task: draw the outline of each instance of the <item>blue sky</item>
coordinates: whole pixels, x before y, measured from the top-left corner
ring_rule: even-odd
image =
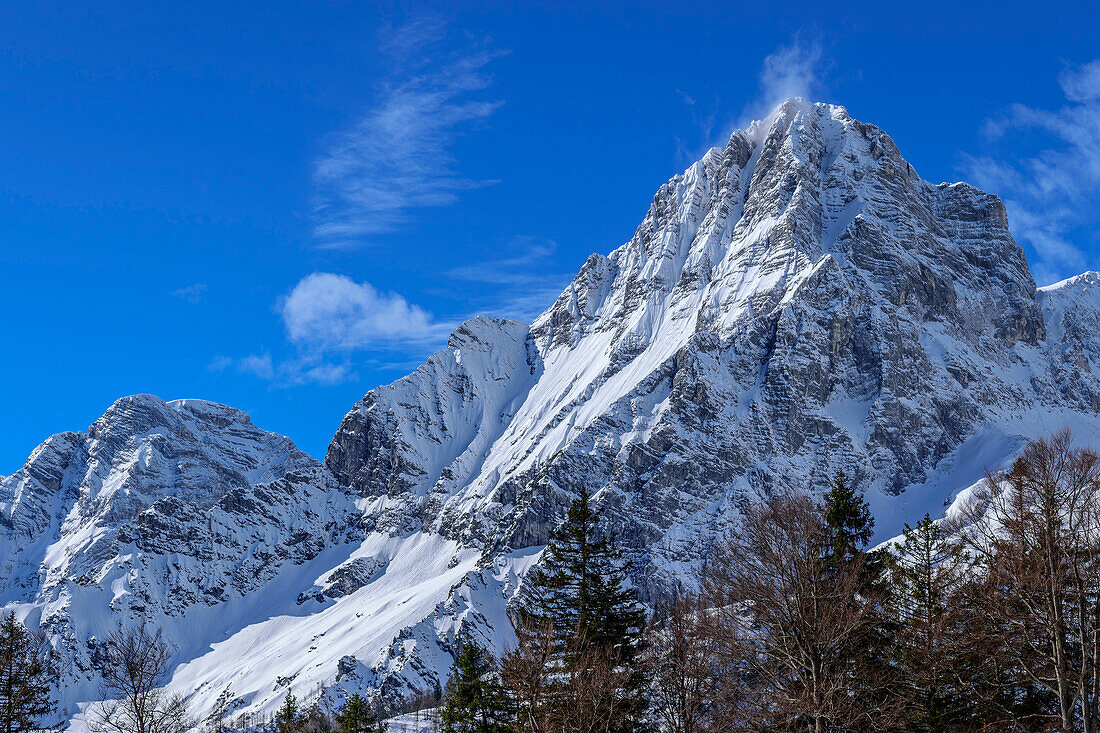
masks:
[[[0,397],[0,474],[16,471],[32,448],[52,432],[84,429],[118,396],[140,392],[217,400],[248,410],[259,425],[288,435],[320,457],[344,413],[368,388],[399,378],[445,342],[449,328],[469,315],[489,313],[528,319],[547,305],[591,252],[608,252],[630,237],[658,186],[782,95],[797,93],[846,105],[853,116],[886,128],[921,175],[934,181],[966,179],[1002,195],[1040,284],[1100,266],[1100,6],[1094,3],[924,3],[900,11],[885,3],[808,3],[500,4],[318,3],[42,3],[9,3],[0,13],[0,268],[4,276]]]

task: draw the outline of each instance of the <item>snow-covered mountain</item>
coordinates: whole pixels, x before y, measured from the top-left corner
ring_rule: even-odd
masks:
[[[790,100],[661,187],[635,236],[608,256],[592,255],[566,290],[532,325],[478,316],[460,326],[443,349],[408,377],[369,392],[346,416],[321,465],[233,409],[192,400],[169,403],[148,396],[121,399],[86,433],[60,433],[35,450],[23,469],[0,483],[1,601],[48,628],[71,659],[64,699],[71,705],[95,696],[90,663],[97,639],[118,622],[145,616],[165,626],[178,654],[174,687],[191,692],[200,710],[230,686],[242,711],[271,711],[288,688],[307,698],[322,684],[336,697],[355,689],[397,699],[441,683],[455,630],[464,623],[499,650],[512,639],[506,607],[577,488],[586,484],[636,561],[638,587],[651,599],[686,581],[717,535],[735,527],[741,505],[783,486],[815,490],[841,467],[869,492],[883,538],[926,511],[942,512],[944,500],[1011,456],[1028,437],[1067,425],[1093,436],[1100,426],[1100,276],[1090,272],[1038,291],[998,198],[962,183],[933,185],[921,179],[883,130],[852,119],[842,107]]]
[[[146,394],[120,399],[84,433],[60,433],[37,447],[21,470],[0,481],[0,599],[46,629],[65,658],[62,686],[66,703],[94,698],[98,687],[91,665],[96,643],[119,624],[145,618],[164,626],[181,659],[200,654],[218,634],[236,633],[259,614],[294,609],[296,600],[270,591],[325,556],[325,550],[363,540],[362,523],[353,495],[334,481],[317,460],[296,449],[290,439],[258,429],[238,410],[199,400],[164,401]]]
[[[568,289],[531,326],[476,318],[462,325],[448,347],[409,377],[369,393],[346,417],[324,461],[341,483],[384,506],[378,518],[385,530],[421,528],[496,555],[542,543],[578,484],[595,491],[615,530],[634,548],[652,593],[673,584],[737,513],[736,506],[781,486],[814,489],[841,467],[872,493],[882,514],[902,514],[915,505],[940,507],[950,489],[966,486],[1035,431],[1068,421],[1096,427],[1100,398],[1095,274],[1037,292],[1023,253],[1011,237],[1002,201],[963,183],[932,185],[920,178],[884,131],[852,119],[842,107],[790,100],[662,187],[632,239],[607,257],[592,255]]]

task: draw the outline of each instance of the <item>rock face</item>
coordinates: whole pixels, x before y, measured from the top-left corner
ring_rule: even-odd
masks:
[[[606,521],[633,553],[639,589],[651,600],[686,582],[719,534],[735,530],[741,506],[782,488],[817,490],[840,468],[867,490],[884,538],[927,511],[940,513],[945,499],[1012,455],[1026,438],[1067,425],[1091,436],[1100,428],[1100,276],[1092,272],[1037,291],[1000,199],[962,183],[933,185],[921,179],[882,130],[852,119],[842,107],[790,100],[661,187],[634,237],[608,256],[592,255],[566,290],[532,325],[481,317],[463,323],[444,348],[408,377],[371,391],[347,414],[321,465],[230,407],[136,396],[119,401],[86,433],[56,434],[36,450],[21,471],[0,482],[0,580],[4,604],[48,629],[71,664],[65,692],[70,709],[95,695],[90,662],[98,638],[122,621],[148,616],[166,628],[178,661],[172,687],[193,696],[200,711],[228,687],[242,713],[271,711],[289,688],[306,699],[322,684],[335,698],[354,690],[398,700],[443,682],[456,629],[465,626],[499,651],[513,636],[505,611],[579,486],[590,488]]]
[[[633,548],[646,594],[660,594],[677,583],[746,502],[784,487],[814,490],[841,468],[879,498],[877,505],[956,466],[959,448],[992,425],[1017,425],[1027,410],[1096,418],[1096,369],[1096,302],[1081,299],[1070,308],[1054,304],[1066,292],[1094,286],[1085,278],[1038,294],[1021,248],[1012,239],[1002,201],[965,184],[931,184],[921,179],[882,130],[852,119],[841,107],[791,100],[661,187],[634,238],[607,257],[592,255],[569,287],[524,335],[517,326],[477,319],[463,325],[446,351],[406,379],[371,392],[349,413],[325,460],[337,478],[365,497],[384,497],[395,526],[424,529],[476,547],[489,558],[542,543],[580,484],[595,493],[612,528]],[[472,379],[461,366],[471,350],[479,368],[491,362],[491,374]],[[1064,315],[1055,332],[1060,344],[1048,344],[1046,320],[1056,311]],[[1007,430],[1027,436],[1027,424]]]

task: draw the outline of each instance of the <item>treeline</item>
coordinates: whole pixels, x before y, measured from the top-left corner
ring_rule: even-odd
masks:
[[[420,703],[436,705],[437,728],[446,733],[569,733],[867,732],[1074,731],[1100,733],[1100,458],[1063,432],[1030,443],[1009,471],[990,476],[946,521],[925,517],[888,548],[869,549],[874,520],[861,493],[841,473],[821,500],[785,493],[746,508],[736,531],[714,547],[693,588],[647,615],[630,583],[631,571],[614,537],[603,534],[588,495],[583,490],[546,547],[541,566],[530,575],[514,619],[518,643],[498,660],[469,634],[459,635],[447,686]],[[105,703],[90,710],[89,725],[97,733],[182,733],[196,728],[221,733],[234,729],[231,692],[222,693],[205,721],[192,718],[182,697],[166,695],[169,652],[158,631],[142,626],[112,634],[96,652]],[[45,640],[9,616],[0,623],[0,733],[23,733],[40,728],[55,712],[48,692],[56,675]],[[384,730],[381,711],[356,694],[334,711],[303,705],[288,692],[275,719],[249,729],[274,733],[373,733]]]
[[[650,731],[677,733],[760,732],[1097,731],[1100,723],[1100,460],[1094,452],[1075,447],[1068,431],[1029,444],[1009,472],[990,476],[958,513],[939,523],[926,516],[889,548],[869,549],[874,520],[862,495],[841,473],[821,501],[787,493],[747,508],[737,531],[717,546],[698,577],[698,592],[675,599],[646,620],[627,582],[628,569],[612,538],[599,539],[588,497],[583,492],[552,539],[517,619],[518,646],[498,660],[467,636],[461,640],[443,697],[439,728],[447,733],[627,733]]]

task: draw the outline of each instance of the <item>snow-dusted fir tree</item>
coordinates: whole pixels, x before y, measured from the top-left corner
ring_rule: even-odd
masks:
[[[636,664],[645,625],[645,613],[629,580],[630,567],[612,535],[600,535],[599,518],[584,487],[569,508],[564,522],[552,534],[539,568],[530,575],[527,596],[520,613],[521,637],[527,641],[527,652],[544,661],[546,714],[603,718],[608,731],[633,731],[641,728],[646,706],[642,679]],[[581,724],[578,720],[568,724],[567,728]]]

